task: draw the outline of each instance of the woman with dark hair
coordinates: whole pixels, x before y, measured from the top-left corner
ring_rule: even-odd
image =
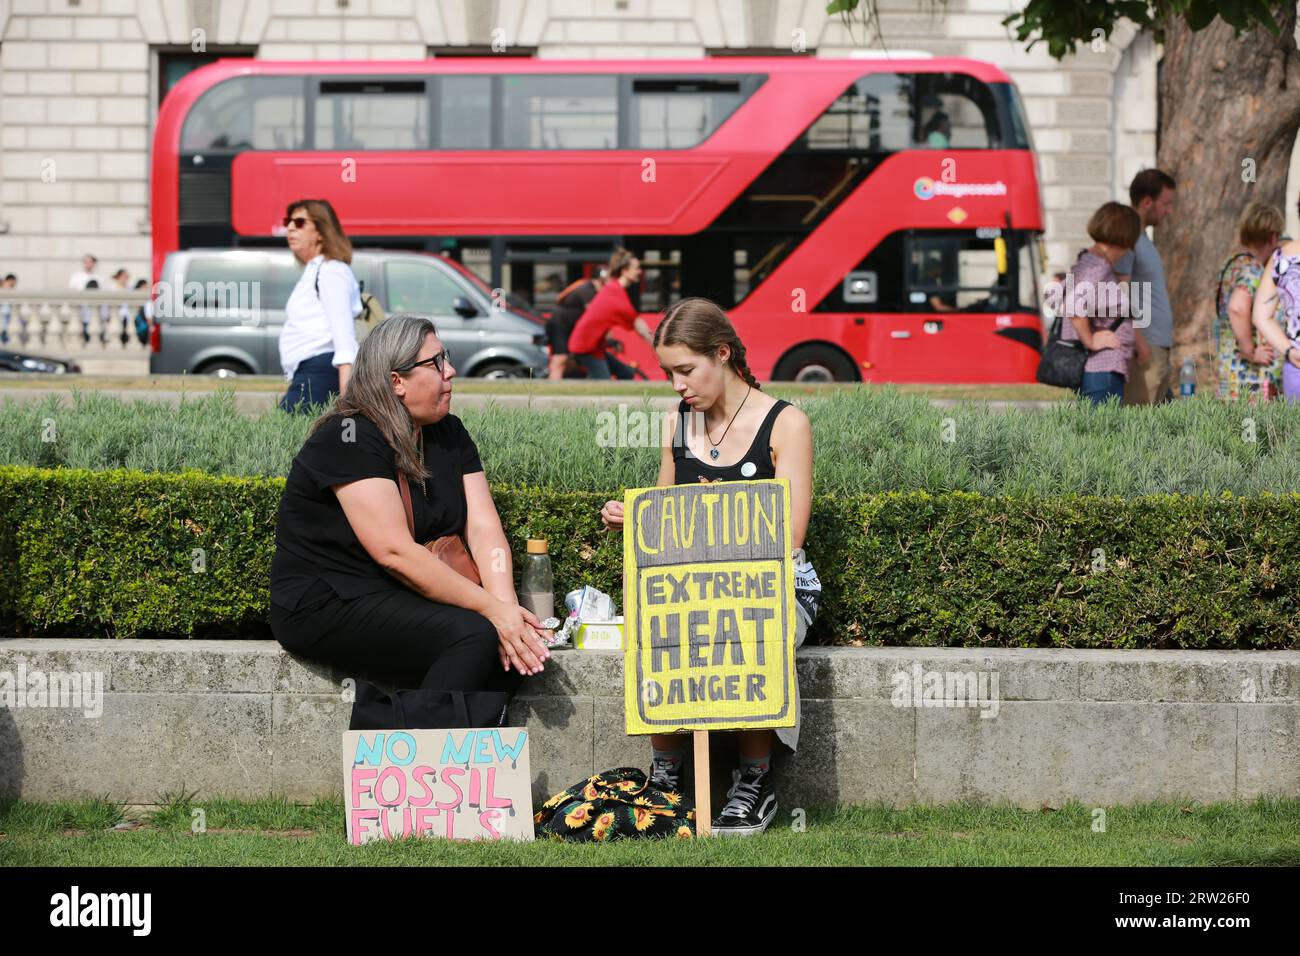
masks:
[[[306,198],[289,204],[284,220],[289,248],[305,267],[285,306],[285,322],[279,338],[279,353],[284,376],[291,383],[279,406],[286,411],[310,411],[312,406],[328,402],[330,394],[344,391],[358,347],[353,319],[362,309],[359,286],[350,268],[352,248],[329,201]]]
[[[347,673],[406,688],[512,691],[520,676],[540,671],[549,654],[538,632],[542,623],[519,603],[514,587],[510,551],[475,445],[459,418],[450,414],[452,364],[430,320],[395,313],[369,332],[355,357],[355,371],[334,407],[316,421],[289,472],[279,509],[271,574],[270,625],[277,640],[293,654]],[[454,570],[418,542],[460,534],[481,578],[481,586]],[[404,476],[409,492],[413,532],[400,488]]]
[[[708,299],[687,297],[669,308],[655,331],[652,342],[661,365],[681,400],[675,412],[666,417],[657,486],[780,478],[789,479],[792,543],[796,565],[796,646],[801,645],[816,614],[820,583],[803,550],[811,508],[812,480],[812,433],[808,417],[797,407],[764,394],[747,364],[745,347],[722,309]],[[778,811],[771,766],[774,739],[795,750],[800,727],[740,731],[740,767],[734,774],[729,799],[712,826],[717,835],[754,835],[764,831]],[[679,734],[652,734],[651,786],[670,792],[680,791],[688,736]],[[624,522],[623,502],[608,500],[601,511],[602,522],[611,530],[621,530]]]
[[[640,279],[642,271],[639,259],[626,248],[618,248],[611,256],[604,285],[586,307],[573,329],[568,342],[569,353],[587,370],[590,380],[608,380],[615,373],[619,379],[635,378],[632,370],[608,354],[605,342],[607,333],[614,327],[634,329],[649,343],[653,341],[648,325],[639,316],[626,290]]]

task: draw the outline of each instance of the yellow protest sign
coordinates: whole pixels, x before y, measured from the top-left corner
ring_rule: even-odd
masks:
[[[687,730],[729,730],[793,726],[795,607],[788,483],[787,479],[713,483],[627,490],[624,501],[625,706],[627,734],[666,733]]]

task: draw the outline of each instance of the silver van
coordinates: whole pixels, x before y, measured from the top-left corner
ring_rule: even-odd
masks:
[[[167,255],[153,305],[155,324],[150,361],[151,374],[281,375],[278,340],[285,319],[284,307],[303,270],[288,249],[191,249]],[[466,268],[436,255],[414,252],[355,249],[351,266],[365,293],[374,295],[386,314],[408,312],[431,318],[460,375],[492,378],[545,375],[547,361],[543,320],[520,310],[494,308],[490,287]]]

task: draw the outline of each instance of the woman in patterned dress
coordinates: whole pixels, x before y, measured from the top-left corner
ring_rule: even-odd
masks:
[[[1264,271],[1264,266],[1278,247],[1285,222],[1283,213],[1275,206],[1255,201],[1246,208],[1239,225],[1239,238],[1243,249],[1230,258],[1221,269],[1216,294],[1216,318],[1213,326],[1212,343],[1216,357],[1219,399],[1231,400],[1276,396],[1282,392],[1282,354],[1256,334],[1252,320],[1253,305]],[[1282,317],[1275,309],[1274,320],[1281,321]]]

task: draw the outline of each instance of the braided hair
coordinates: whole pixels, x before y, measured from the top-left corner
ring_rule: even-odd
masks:
[[[725,313],[717,304],[704,297],[689,297],[679,301],[668,308],[654,333],[653,346],[670,345],[683,345],[697,354],[713,356],[724,343],[732,350],[727,363],[751,388],[761,390],[761,386],[748,366],[745,347]]]

